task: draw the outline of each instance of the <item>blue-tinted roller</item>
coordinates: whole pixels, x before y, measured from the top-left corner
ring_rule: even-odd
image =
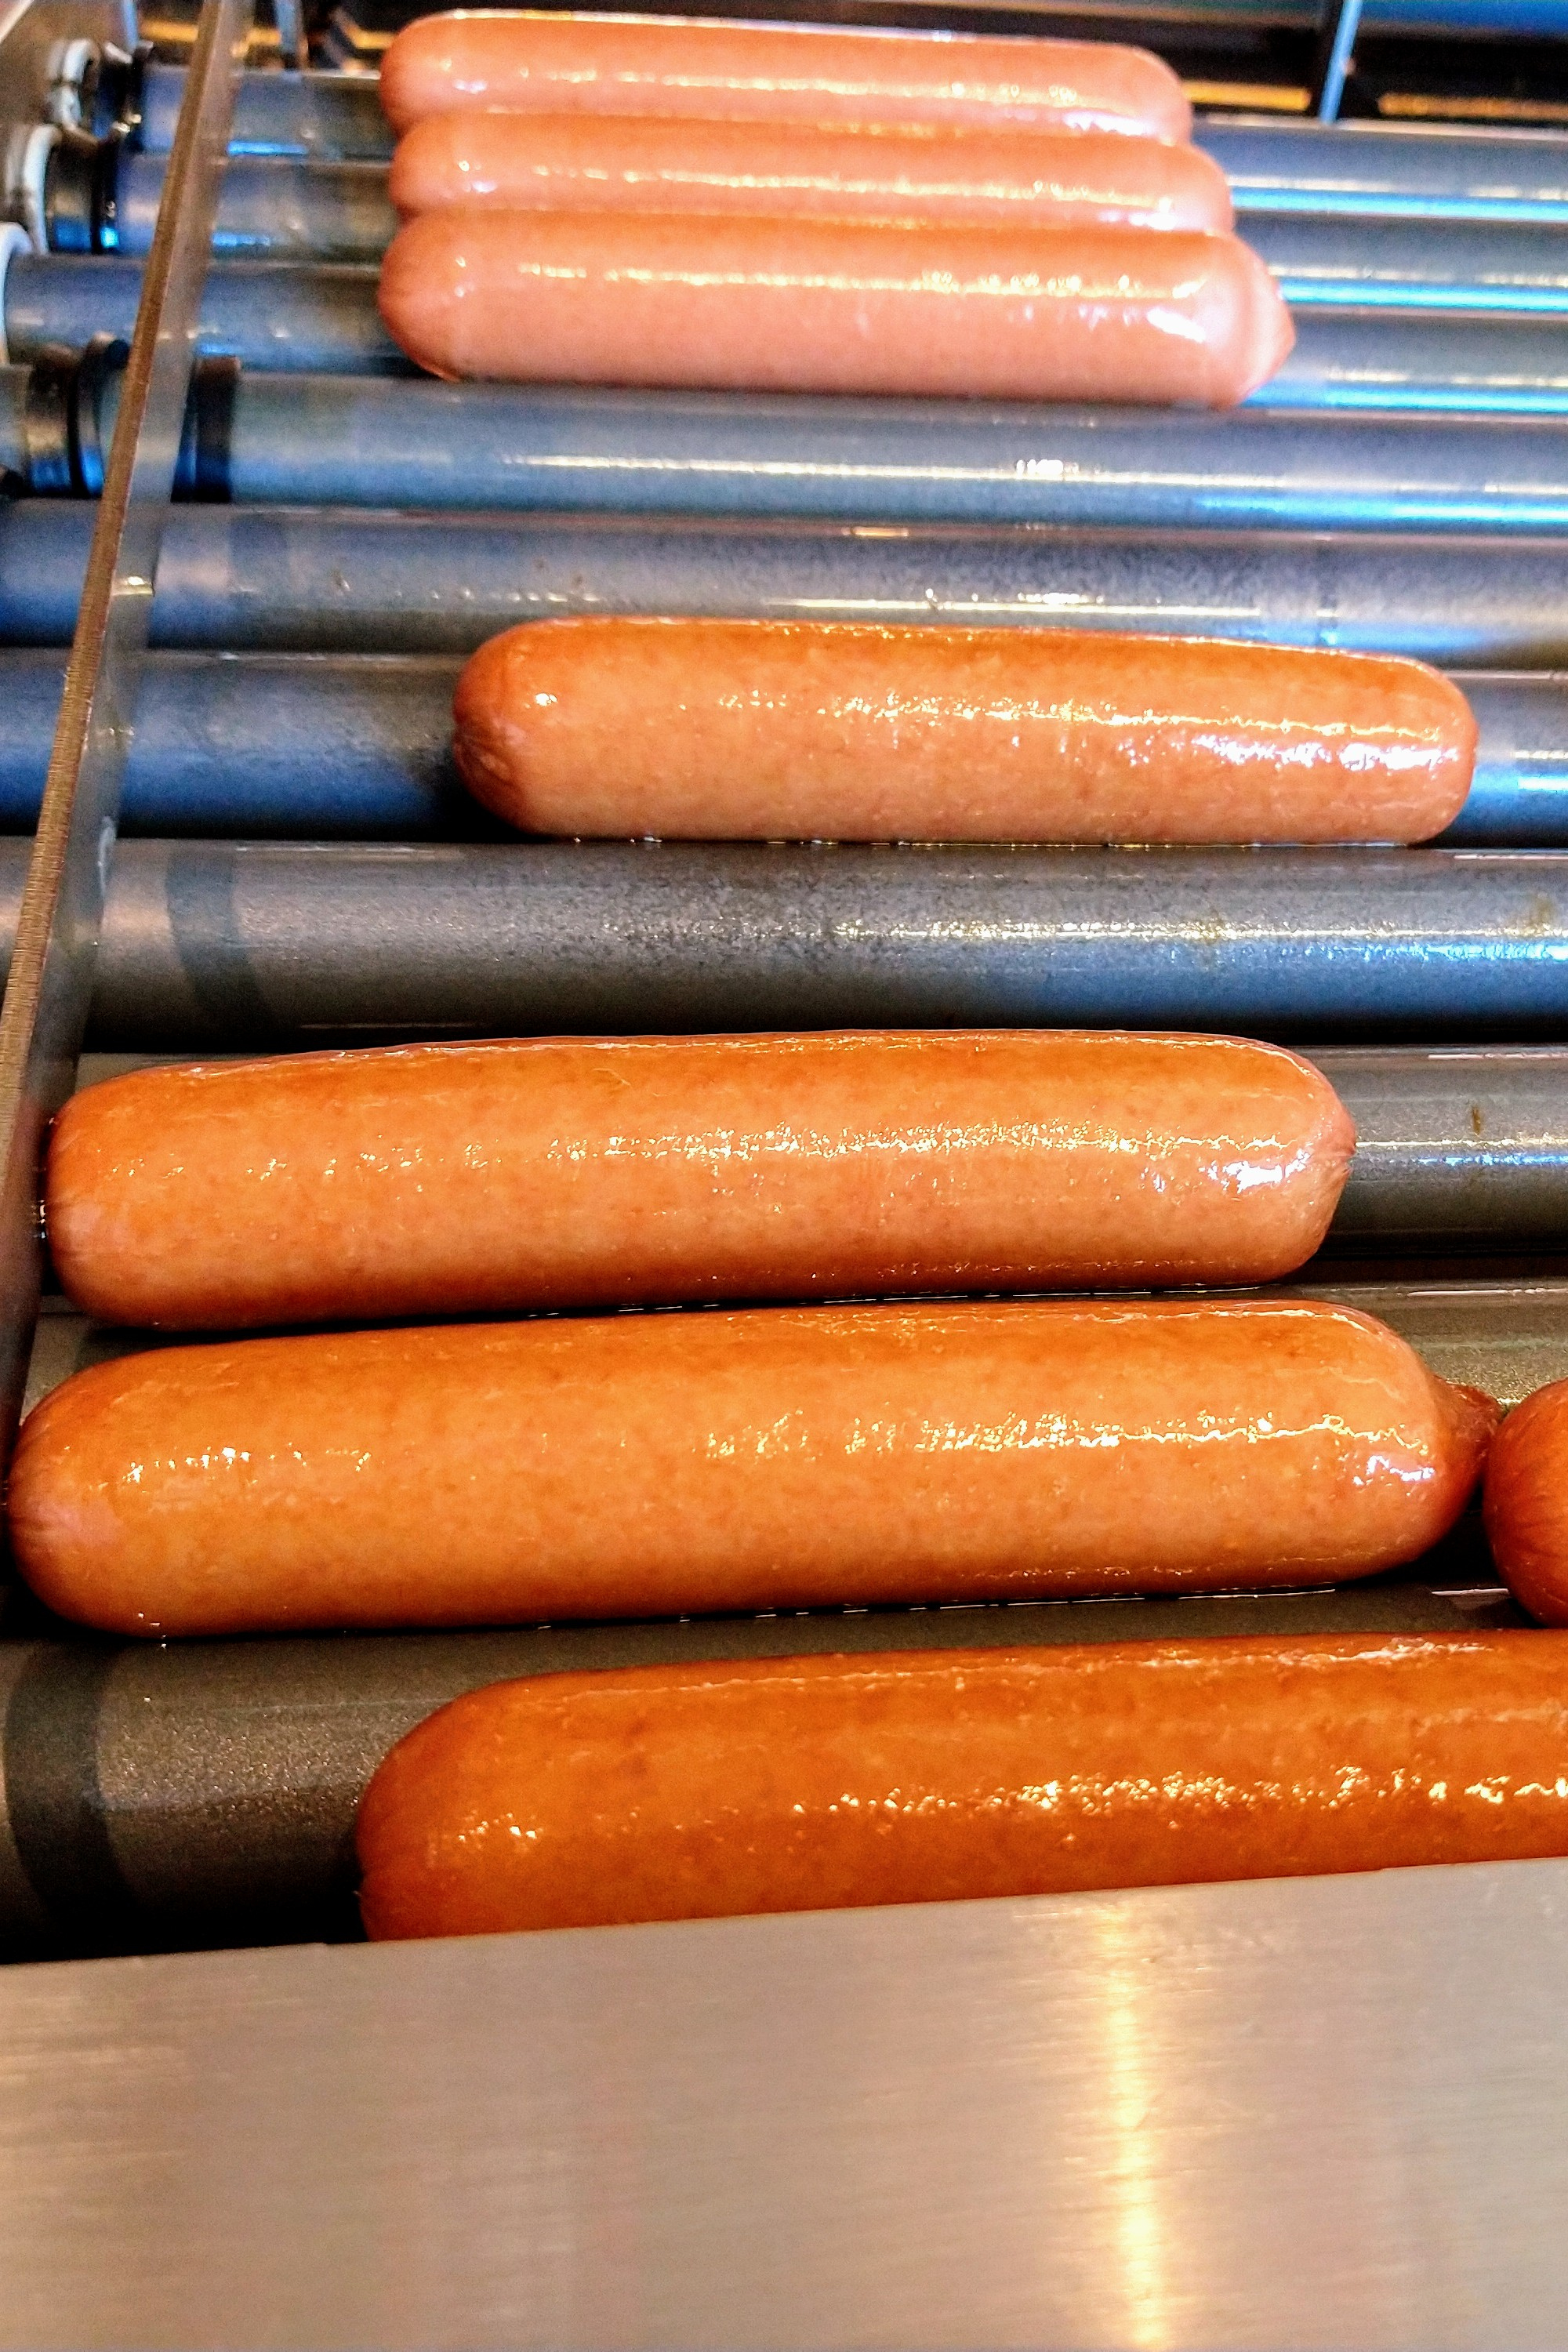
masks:
[[[1250,396],[1247,407],[1463,416],[1568,417],[1568,320],[1548,316],[1491,315],[1479,317],[1328,307],[1296,312],[1297,344],[1273,379]]]
[[[157,655],[149,661],[125,784],[121,828],[131,834],[449,839],[502,834],[464,793],[450,760],[450,698],[461,663],[452,656]],[[1475,786],[1449,841],[1481,845],[1568,845],[1568,677],[1460,675],[1482,729]],[[7,716],[0,740],[0,831],[26,830],[34,821],[46,772],[64,661],[61,653],[0,652],[0,703]]]
[[[236,501],[495,509],[816,518],[910,526],[939,521],[1182,530],[1204,529],[1552,532],[1568,530],[1568,434],[1551,422],[1306,415],[1283,409],[1228,413],[584,390],[390,378],[257,375],[239,382],[234,405],[227,478]]]
[[[1331,304],[1390,310],[1451,310],[1568,315],[1568,242],[1552,225],[1483,222],[1463,219],[1370,219],[1282,212],[1247,214],[1238,224],[1246,240],[1269,267],[1292,309]]]
[[[386,334],[375,308],[376,270],[358,266],[228,262],[210,268],[204,285],[197,338],[203,352],[232,354],[254,371],[409,373],[416,372]],[[130,257],[18,254],[3,266],[5,354],[14,362],[29,362],[47,343],[79,351],[100,331],[130,339],[141,289],[142,262]]]
[[[324,260],[376,261],[395,230],[398,219],[389,202],[384,165],[242,156],[231,160],[221,181],[212,249],[222,257],[261,259],[308,257]],[[165,157],[126,152],[119,163],[112,229],[105,228],[102,241],[126,255],[142,256],[150,250],[163,184]]]
[[[1560,1039],[1568,957],[1568,856],[1549,851],[1330,850],[1134,852],[683,845],[378,845],[127,841],[116,853],[96,971],[91,1037],[100,1047],[160,1052],[404,1035],[938,1024],[1167,1026],[1314,1039]],[[0,942],[19,884],[26,844],[0,842]]]
[[[1225,170],[1240,214],[1278,213],[1508,223],[1568,224],[1568,140],[1557,133],[1486,131],[1354,122],[1328,124],[1214,119],[1197,125],[1194,141]]]
[[[498,517],[183,506],[169,518],[151,625],[155,645],[180,648],[464,653],[511,623],[569,612],[692,613],[1113,628],[1405,652],[1454,667],[1568,669],[1568,540],[1222,532],[1194,534],[668,522],[660,526],[611,517]],[[34,499],[0,506],[0,645],[62,646],[69,642],[96,509],[89,502]]]
[[[237,91],[229,152],[234,155],[285,156],[309,160],[385,161],[392,150],[392,135],[380,107],[377,81],[373,78],[338,73],[250,70],[241,75]],[[143,82],[141,141],[145,150],[163,153],[171,147],[185,77],[180,67],[152,64]]]

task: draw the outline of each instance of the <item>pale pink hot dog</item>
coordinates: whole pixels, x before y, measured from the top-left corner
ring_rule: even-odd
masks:
[[[407,222],[389,247],[380,277],[380,311],[395,341],[417,363],[447,377],[905,395],[1232,406],[1272,374],[1292,345],[1290,319],[1267,268],[1239,239],[1210,234],[1110,226],[1016,228],[734,215],[496,212],[450,207]]]
[[[521,116],[465,112],[426,118],[402,138],[390,170],[391,200],[406,217],[459,203],[502,210],[795,214],[977,224],[1098,225],[1226,231],[1234,216],[1227,184],[1217,165],[1193,146],[1095,132],[1002,129],[868,129],[834,124],[701,122],[646,117]]]
[[[380,94],[388,120],[399,133],[426,115],[460,110],[660,116],[762,121],[797,120],[861,123],[1005,122],[1185,139],[1192,111],[1174,73],[1152,53],[1114,44],[558,12],[473,11],[426,16],[406,26],[388,47],[381,69]]]
[[[455,707],[458,764],[478,798],[520,829],[565,835],[1186,843],[1422,840],[1450,824],[1469,789],[1478,730],[1464,696],[1441,675],[1408,658],[1082,631],[692,620],[574,618],[525,625],[489,641],[459,678]]]

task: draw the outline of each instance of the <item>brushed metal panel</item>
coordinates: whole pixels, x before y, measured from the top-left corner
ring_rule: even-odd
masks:
[[[1567,2334],[1568,2043],[1559,2000],[1568,1864],[1551,1863],[394,1947],[292,1950],[17,1969],[0,1980],[0,2341],[8,2346],[574,2346],[1497,2347],[1560,2343]]]

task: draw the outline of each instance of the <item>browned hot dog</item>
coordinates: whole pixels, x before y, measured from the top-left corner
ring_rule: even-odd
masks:
[[[1484,1506],[1487,1530],[1496,1562],[1516,1597],[1534,1616],[1550,1624],[1568,1624],[1568,1380],[1538,1389],[1508,1415],[1498,1433],[1495,1454],[1489,1463]]]
[[[383,1049],[143,1071],[83,1091],[57,1119],[46,1173],[46,1223],[59,1279],[75,1303],[100,1319],[182,1328],[730,1298],[945,1290],[1133,1287],[1266,1281],[1300,1265],[1320,1244],[1341,1192],[1354,1137],[1347,1116],[1319,1071],[1281,1048],[1226,1038],[1022,1031],[548,1040]]]
[[[363,1920],[373,1937],[422,1937],[1321,1873],[1568,1853],[1568,1639],[1552,1633],[1494,1632],[1445,1636],[1306,1636],[734,1662],[563,1675],[495,1685],[458,1699],[412,1731],[379,1768],[362,1801],[358,1829]]]
[[[8,1512],[15,1556],[32,1587],[61,1614],[110,1630],[161,1634],[655,1615],[839,1604],[1334,1582],[1411,1560],[1448,1530],[1474,1485],[1497,1412],[1489,1400],[1436,1380],[1391,1330],[1352,1310],[1299,1301],[1113,1303],[1104,1300],[869,1306],[613,1317],[264,1339],[142,1354],[82,1371],[46,1398],[25,1423],[12,1468]]]
[[[1477,724],[1460,690],[1426,666],[1401,657],[1083,631],[584,617],[525,625],[489,640],[461,673],[455,703],[457,761],[471,790],[496,814],[522,829],[566,835],[1183,843],[1422,839],[1445,828],[1465,801],[1474,764]]]

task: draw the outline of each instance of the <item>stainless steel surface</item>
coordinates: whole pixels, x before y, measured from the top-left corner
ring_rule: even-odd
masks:
[[[274,260],[310,257],[320,261],[377,263],[399,224],[388,199],[385,165],[359,162],[300,161],[243,154],[232,157],[225,173],[212,233],[214,253],[231,259]],[[114,229],[114,248],[132,257],[148,251],[165,172],[163,155],[127,153],[120,165]]]
[[[381,109],[376,79],[330,72],[251,71],[242,74],[237,91],[229,146],[231,155],[287,155],[301,159],[387,161],[394,139]],[[184,68],[154,63],[147,72],[142,139],[148,152],[163,152],[171,146],[184,79]]]
[[[413,506],[430,509],[816,518],[900,525],[944,522],[1172,530],[1244,530],[1549,532],[1568,527],[1568,436],[1549,420],[1313,414],[1282,410],[1195,411],[440,383],[429,378],[255,374],[237,386],[227,476],[236,502]]]
[[[68,1091],[90,1004],[94,958],[161,541],[179,450],[211,221],[226,143],[234,77],[250,26],[253,0],[205,0],[182,121],[167,172],[168,197],[148,261],[141,307],[121,386],[120,422],[107,457],[103,489],[36,836],[16,917],[0,1027],[0,1454],[7,1449],[20,1400],[38,1293],[41,1260],[37,1209],[37,1171],[47,1120]]]
[[[1373,1248],[1394,1257],[1405,1248],[1463,1250],[1477,1245],[1514,1248],[1568,1247],[1568,1047],[1320,1049],[1314,1055],[1352,1113],[1357,1130],[1357,1151],[1332,1231],[1336,1246]]]
[[[390,511],[182,507],[169,518],[153,613],[153,643],[164,646],[314,652],[465,652],[513,623],[568,612],[696,613],[1124,629],[1403,652],[1457,667],[1550,670],[1568,664],[1568,540],[1453,539],[1363,534],[1078,532],[1058,530],[659,521],[602,517],[418,515]],[[94,509],[89,502],[37,498],[0,506],[0,644],[47,646],[68,642]]]
[[[131,842],[116,853],[99,961],[91,1034],[100,1046],[158,1051],[421,1034],[894,1024],[1109,1024],[1238,1030],[1325,1041],[1552,1039],[1563,1032],[1568,937],[1568,854],[1476,851],[1080,852],[659,845],[386,845]],[[0,953],[13,924],[24,845],[0,839]]]
[[[193,1957],[11,1971],[0,1984],[8,2092],[0,2126],[0,2336],[20,2346],[866,2346],[1480,2347],[1557,2343],[1568,2330],[1559,2218],[1568,2182],[1561,2120],[1568,2088],[1557,1965],[1568,1923],[1568,1866],[1548,1863],[360,1948]]]
[[[1437,311],[1568,313],[1568,249],[1552,224],[1408,218],[1371,219],[1279,213],[1243,213],[1238,224],[1247,242],[1266,261],[1291,308],[1327,304]]]
[[[513,1676],[685,1660],[1277,1633],[1457,1631],[1467,1625],[1519,1622],[1470,1530],[1426,1571],[1433,1580],[1297,1594],[971,1606],[464,1633],[156,1644],[44,1638],[0,1640],[0,1958],[348,1936],[356,1933],[352,1825],[366,1781],[384,1755],[419,1720],[464,1691]]]
[[[1560,417],[1568,414],[1568,335],[1560,320],[1534,316],[1447,318],[1436,314],[1328,307],[1297,313],[1295,346],[1273,378],[1247,399],[1247,408],[1469,415]],[[351,364],[363,364],[363,341],[353,346]],[[353,321],[344,320],[342,341],[350,350]]]
[[[1568,225],[1568,140],[1560,132],[1353,122],[1321,125],[1274,119],[1199,121],[1194,142],[1222,165],[1241,214],[1286,211],[1319,216],[1468,218],[1491,226],[1508,222]]]
[[[375,306],[376,272],[344,266],[226,262],[210,269],[203,293],[196,341],[202,352],[233,354],[253,370],[412,373],[381,324]],[[13,258],[4,277],[4,345],[13,362],[29,363],[47,343],[79,351],[95,333],[130,334],[140,294],[142,264],[129,257],[26,254]]]

